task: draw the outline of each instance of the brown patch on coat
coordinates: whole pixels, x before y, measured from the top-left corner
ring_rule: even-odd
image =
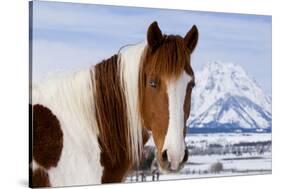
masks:
[[[49,182],[49,177],[47,172],[40,168],[32,172],[32,187],[51,187],[50,180]]]
[[[56,167],[61,155],[62,150],[63,146],[63,133],[61,129],[59,121],[56,117],[48,108],[38,104],[33,106],[33,146],[32,144],[33,150],[33,157],[36,162],[40,165],[47,169],[52,167]]]
[[[92,78],[95,83],[95,90],[94,90],[96,117],[99,130],[99,135],[98,137],[101,150],[101,163],[104,168],[102,179],[102,183],[115,182],[121,182],[124,176],[132,164],[130,156],[131,155],[128,128],[126,103],[124,93],[121,87],[120,71],[118,64],[119,60],[117,55],[115,55],[110,58],[101,62],[94,67],[94,78]]]

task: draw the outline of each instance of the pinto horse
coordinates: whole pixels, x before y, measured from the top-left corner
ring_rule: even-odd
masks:
[[[147,31],[147,38],[144,42],[133,45],[128,45],[120,49],[118,53],[92,67],[67,75],[46,81],[32,87],[32,103],[30,107],[32,111],[32,154],[30,162],[30,183],[32,187],[62,186],[96,184],[102,183],[121,182],[129,171],[139,163],[143,147],[151,133],[157,150],[157,159],[162,171],[167,172],[174,172],[182,168],[188,158],[188,151],[184,140],[185,136],[185,125],[190,113],[191,93],[195,84],[193,71],[190,62],[190,57],[197,44],[198,38],[198,31],[196,26],[192,27],[184,37],[176,35],[163,35],[156,21],[152,22]]]

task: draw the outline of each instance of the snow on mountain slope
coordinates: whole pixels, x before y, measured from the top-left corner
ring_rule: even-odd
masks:
[[[229,63],[214,62],[205,65],[202,70],[195,73],[196,86],[193,91],[192,98],[191,114],[187,124],[188,124],[190,128],[202,128],[207,127],[211,128],[216,127],[243,128],[248,129],[265,129],[271,127],[271,98],[264,93],[256,81],[249,76],[241,66]]]

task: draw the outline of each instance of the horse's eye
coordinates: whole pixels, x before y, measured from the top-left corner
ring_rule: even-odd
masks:
[[[191,87],[194,88],[195,86],[195,82],[193,80],[191,83]]]
[[[149,83],[150,86],[154,88],[158,87],[157,86],[157,84],[156,80],[150,80]]]

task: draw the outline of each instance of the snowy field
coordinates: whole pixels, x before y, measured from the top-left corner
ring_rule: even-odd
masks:
[[[186,139],[186,142],[189,148],[189,158],[187,163],[179,173],[167,174],[163,174],[154,168],[147,170],[142,170],[136,171],[127,177],[127,182],[145,181],[160,180],[182,179],[195,178],[209,177],[232,176],[242,175],[263,174],[270,174],[272,165],[271,156],[271,133],[218,133],[214,134],[189,134]],[[153,147],[153,141],[149,141],[148,145]],[[153,170],[154,172],[154,178],[152,175]],[[156,173],[158,172],[158,179]],[[138,175],[138,180],[136,176],[136,175]]]
[[[211,134],[187,134],[186,138],[186,142],[187,142],[189,146],[192,142],[199,143],[201,142],[199,141],[205,140],[209,143],[214,143],[223,145],[224,144],[232,144],[242,142],[250,142],[267,141],[271,141],[271,133],[213,133]]]

